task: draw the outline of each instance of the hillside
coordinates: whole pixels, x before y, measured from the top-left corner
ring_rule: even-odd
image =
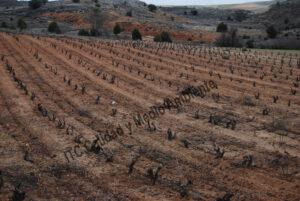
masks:
[[[298,0],[288,0],[272,5],[268,11],[260,15],[258,16],[260,16],[262,20],[268,20],[276,25],[281,28],[284,29],[300,28],[300,1]]]

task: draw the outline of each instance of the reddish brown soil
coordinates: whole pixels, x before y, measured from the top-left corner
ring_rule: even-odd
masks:
[[[161,32],[166,31],[170,33],[170,35],[173,39],[182,40],[187,41],[185,40],[191,39],[194,41],[213,42],[219,34],[202,30],[178,30],[174,28],[169,28],[171,27],[164,24],[155,23],[133,22],[125,22],[133,19],[126,16],[122,16],[115,12],[110,12],[109,18],[105,24],[104,27],[109,30],[112,31],[116,23],[119,23],[122,29],[129,32],[133,31],[136,28],[138,28],[142,35],[146,37],[147,36],[154,36],[161,33]],[[86,19],[87,19],[87,16],[82,14],[69,12],[62,12],[58,13],[54,12],[50,12],[48,13],[44,13],[42,16],[46,17],[52,20],[60,21],[62,22],[69,23],[76,27],[84,26],[89,27],[91,26]],[[186,22],[189,20],[175,16],[174,15],[174,20],[179,21]],[[161,19],[165,19],[167,16],[159,15],[154,15],[155,18]]]
[[[204,200],[213,201],[227,193],[233,193],[232,201],[296,201],[300,199],[299,190],[299,161],[300,107],[299,88],[294,87],[300,74],[297,64],[300,54],[294,55],[262,52],[243,52],[239,50],[202,47],[192,47],[187,45],[121,42],[104,40],[92,41],[64,38],[50,38],[19,35],[11,35],[0,33],[0,172],[0,200],[12,199],[14,187],[20,185],[16,190],[26,192],[24,200]],[[203,98],[198,97],[178,109],[167,110],[165,115],[155,120],[157,131],[148,131],[145,126],[134,128],[131,136],[125,128],[125,123],[132,121],[133,114],[148,112],[150,106],[161,103],[164,98],[177,96],[181,90],[190,85],[195,86],[201,85],[204,81],[214,80],[219,88],[211,91]],[[86,153],[77,158],[73,149],[76,144],[81,152],[86,150],[82,144],[75,143],[75,136],[80,133],[84,138],[93,141],[98,130],[103,131],[110,125],[117,126],[119,123],[124,129],[125,134],[104,146],[107,154],[109,149],[114,153],[113,162],[106,162],[104,154]],[[237,124],[234,130],[221,125],[214,125],[208,122],[210,115],[220,115],[236,120]],[[161,163],[162,167],[154,186],[147,176],[147,171],[151,166],[155,170]],[[16,78],[26,85],[28,96],[14,80],[12,72],[7,71],[8,67],[12,67]],[[38,109],[38,104],[48,111],[48,115],[56,114],[56,121],[50,121]],[[216,158],[213,143],[225,150],[224,158]],[[243,156],[253,155],[252,167],[242,166]],[[63,153],[71,147],[75,160],[67,161]],[[177,133],[176,138],[170,141],[166,138],[168,128]],[[132,160],[139,156],[132,173],[128,174],[128,167]],[[58,121],[65,119],[66,129],[57,129]],[[74,134],[66,134],[68,124],[74,126]],[[261,115],[264,108],[270,108],[269,115]],[[185,149],[183,139],[187,139],[191,144]],[[116,77],[115,84],[109,83],[112,75]],[[81,85],[86,86],[86,94],[81,93]],[[278,102],[274,104],[272,96],[279,96]],[[96,96],[101,96],[99,104],[95,104]],[[260,95],[259,99],[255,99],[254,94],[259,91]],[[199,119],[194,118],[195,112],[199,110]],[[229,60],[223,58],[223,54],[230,54]],[[70,86],[64,80],[65,75],[67,80],[72,79]],[[291,95],[291,88],[296,89],[296,95]],[[111,115],[113,109],[117,109],[116,116]],[[37,96],[31,100],[32,92]],[[107,74],[107,78],[103,80],[103,74]],[[260,80],[262,73],[267,74]],[[75,83],[79,88],[74,91]],[[138,76],[137,68],[142,72]],[[155,81],[150,80],[152,74]],[[219,95],[219,100],[213,98]]]
[[[89,23],[86,22],[85,17],[85,16],[79,13],[65,12],[55,13],[57,12],[48,12],[50,13],[46,13],[42,14],[42,16],[55,20],[64,22],[69,23],[76,27],[83,26],[90,26]]]
[[[193,41],[198,41],[211,42],[215,41],[216,37],[217,37],[217,33],[214,33],[202,30],[192,31],[194,30],[185,30],[179,31],[175,29],[168,27],[167,26],[162,24],[148,23],[147,24],[143,23],[135,22],[137,23],[123,22],[115,22],[107,26],[107,28],[113,27],[115,23],[119,23],[119,24],[123,30],[128,31],[130,32],[136,28],[138,28],[142,35],[145,36],[154,36],[160,34],[164,31],[166,31],[171,34],[170,35],[172,39],[183,40],[187,41],[190,37]],[[199,35],[201,34],[202,36]]]

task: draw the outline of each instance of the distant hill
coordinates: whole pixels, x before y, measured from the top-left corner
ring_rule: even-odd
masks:
[[[221,9],[239,9],[251,11],[256,13],[260,13],[265,12],[269,10],[270,6],[276,3],[275,1],[262,1],[260,2],[252,2],[240,4],[221,5],[213,5],[208,7],[211,7]]]
[[[285,0],[287,1],[282,1],[272,5],[268,11],[258,16],[263,20],[269,20],[271,24],[276,22],[276,25],[281,28],[288,29],[296,28],[300,28],[300,0]]]

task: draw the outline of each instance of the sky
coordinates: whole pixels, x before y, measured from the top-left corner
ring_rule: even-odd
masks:
[[[267,1],[269,0],[267,0],[143,0],[141,1],[148,3],[146,4],[164,5],[212,5],[227,4],[247,3],[249,2]]]

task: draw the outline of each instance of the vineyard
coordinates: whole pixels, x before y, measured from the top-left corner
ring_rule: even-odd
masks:
[[[81,200],[173,200],[266,201],[299,200],[300,180],[299,165],[300,151],[300,53],[292,53],[260,51],[241,49],[230,49],[182,44],[122,41],[118,40],[92,40],[69,38],[42,37],[1,33],[0,38],[0,200]],[[138,127],[133,119],[139,114],[145,114],[154,106],[161,105],[167,97],[173,99],[210,80],[218,86],[201,96],[196,95],[189,102],[175,107],[166,107],[163,115]],[[101,139],[105,134],[115,139],[101,146]]]

